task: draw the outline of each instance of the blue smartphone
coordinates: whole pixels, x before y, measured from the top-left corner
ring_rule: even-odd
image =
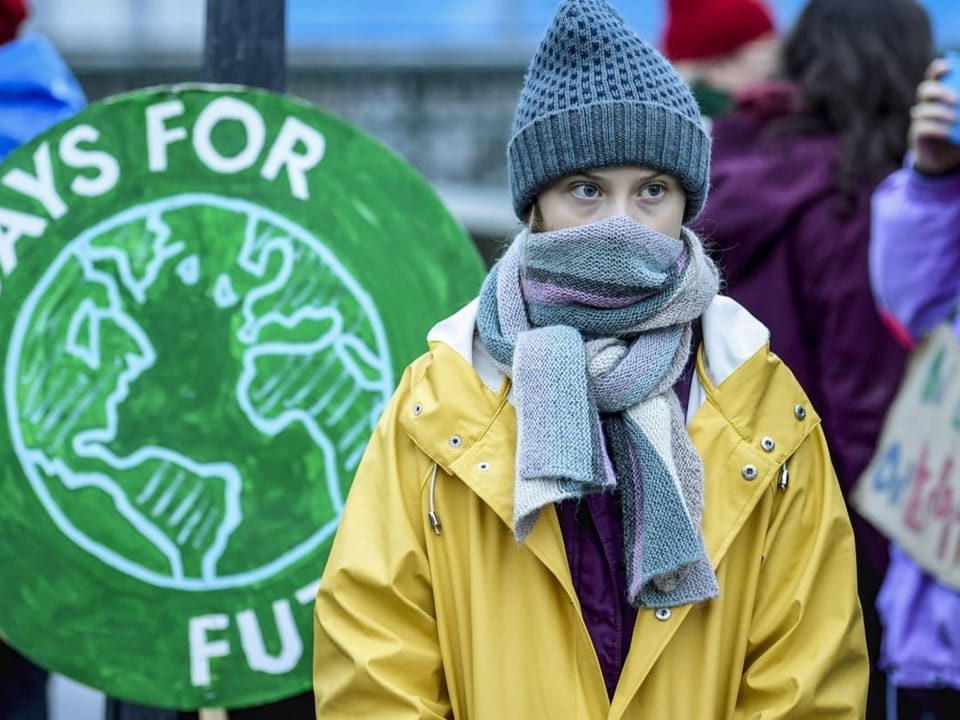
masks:
[[[960,52],[956,51],[946,51],[943,58],[949,63],[950,68],[946,74],[941,77],[941,81],[945,84],[960,98]],[[949,140],[955,144],[960,145],[960,118],[954,123]],[[960,115],[960,104],[955,109]]]

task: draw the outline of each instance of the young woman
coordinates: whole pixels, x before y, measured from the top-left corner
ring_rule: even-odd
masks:
[[[314,683],[318,718],[682,718],[785,717],[861,718],[868,679],[862,620],[856,594],[853,538],[816,412],[787,368],[768,351],[768,331],[735,303],[717,295],[718,277],[697,236],[683,227],[701,210],[708,188],[709,145],[692,95],[663,57],[639,38],[603,0],[566,0],[534,56],[520,99],[507,159],[515,210],[528,223],[490,273],[475,302],[433,328],[427,353],[409,367],[372,438],[351,489],[316,601]]]

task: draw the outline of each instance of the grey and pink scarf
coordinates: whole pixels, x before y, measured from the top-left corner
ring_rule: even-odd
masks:
[[[519,542],[530,532],[542,508],[551,503],[617,489],[621,497],[629,600],[638,607],[666,607],[702,601],[717,596],[720,589],[705,550],[701,527],[704,476],[702,462],[686,431],[685,415],[673,389],[689,358],[693,320],[701,315],[718,290],[718,273],[695,234],[685,229],[680,240],[656,232],[621,215],[588,225],[544,233],[521,232],[486,278],[480,295],[478,329],[483,346],[512,381],[518,419],[517,470],[514,503],[514,533]]]

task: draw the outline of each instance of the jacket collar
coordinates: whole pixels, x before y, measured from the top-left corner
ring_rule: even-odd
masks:
[[[702,318],[704,369],[710,382],[717,387],[769,341],[769,330],[731,298],[721,295],[714,298]],[[506,379],[481,344],[475,330],[479,300],[475,299],[458,312],[434,326],[426,337],[432,348],[439,344],[446,345],[474,368],[486,387],[495,392],[501,389]],[[687,416],[689,421],[706,397],[703,383],[696,382],[692,390]]]
[[[502,449],[515,447],[516,414],[511,401],[511,384],[479,343],[475,329],[477,300],[434,327],[428,336],[432,359],[414,388],[414,402],[419,405],[419,414],[402,413],[401,424],[417,445],[448,473],[459,477],[498,514],[508,527],[513,527],[514,458]],[[716,407],[741,438],[754,437],[765,425],[763,413],[765,390],[783,365],[766,351],[770,332],[740,305],[726,296],[717,296],[702,317],[703,342],[699,350],[696,376],[692,384],[687,411],[688,427],[692,424],[700,408],[707,402]],[[764,453],[763,462],[787,456],[802,438],[781,442],[776,453]],[[766,414],[781,414],[785,411],[779,405]],[[798,387],[797,402],[807,403]],[[757,453],[761,437],[756,437]]]

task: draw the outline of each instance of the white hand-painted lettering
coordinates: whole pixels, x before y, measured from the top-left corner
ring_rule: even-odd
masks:
[[[39,201],[52,219],[60,219],[67,211],[67,206],[57,192],[51,159],[49,144],[44,141],[36,150],[33,155],[35,176],[30,174],[18,168],[12,170],[5,174],[2,180],[3,184],[26,196]]]
[[[219,97],[209,104],[198,116],[193,133],[193,145],[199,159],[210,169],[220,174],[231,174],[245,170],[252,166],[259,156],[264,146],[266,131],[264,120],[258,111],[249,104],[231,97]],[[226,120],[238,121],[244,126],[245,136],[245,143],[242,150],[233,157],[225,157],[213,145],[212,134],[215,127],[221,122]]]
[[[145,112],[147,125],[146,129],[148,153],[148,164],[150,172],[161,172],[166,170],[168,165],[167,146],[174,142],[187,139],[187,130],[182,127],[167,128],[166,121],[184,114],[184,103],[179,100],[171,100],[152,105],[146,108]]]
[[[225,614],[215,614],[191,618],[189,622],[189,638],[191,677],[192,685],[200,687],[209,686],[211,682],[210,659],[217,657],[227,657],[230,653],[230,646],[226,639],[208,640],[208,631],[224,630],[229,627],[229,617]]]
[[[276,140],[273,145],[263,167],[261,174],[267,180],[275,180],[281,170],[285,165],[292,194],[300,200],[309,200],[309,190],[305,174],[311,170],[322,160],[325,150],[325,141],[323,135],[293,116],[287,116]],[[301,142],[306,150],[302,155],[294,151]]]
[[[80,148],[80,143],[96,143],[101,135],[97,129],[85,124],[76,126],[65,133],[59,144],[59,155],[64,164],[72,168],[81,169],[93,168],[98,172],[93,178],[82,175],[75,177],[70,186],[72,192],[85,197],[95,197],[105,194],[115,187],[120,177],[120,169],[117,159],[104,151]]]
[[[252,669],[271,674],[279,675],[293,670],[302,656],[303,646],[292,612],[289,601],[283,599],[273,603],[273,612],[281,642],[280,654],[270,655],[266,649],[262,633],[256,614],[252,609],[244,610],[237,614],[237,619],[241,642],[248,664]]]
[[[40,217],[33,215],[3,208],[0,208],[0,269],[5,275],[9,275],[17,267],[17,259],[15,248],[17,241],[24,236],[38,237],[43,234],[47,226],[47,221]]]

